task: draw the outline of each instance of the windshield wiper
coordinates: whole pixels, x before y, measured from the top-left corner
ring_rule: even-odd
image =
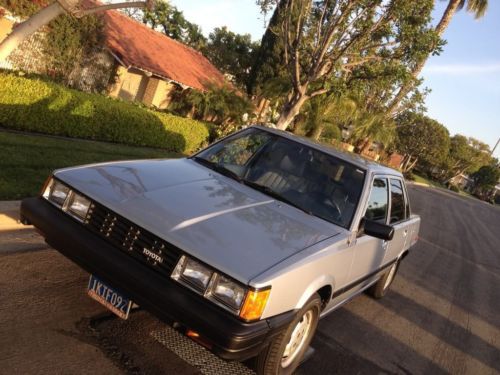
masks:
[[[195,155],[192,159],[209,168],[219,173],[235,180],[239,182],[243,182],[240,176],[231,170],[225,167],[221,164],[216,163],[200,157],[196,156]]]
[[[294,202],[281,195],[277,192],[265,185],[260,184],[255,182],[244,179],[242,179],[241,182],[259,191],[276,199],[292,206],[308,214],[309,215],[313,215],[313,214],[310,210],[305,209]]]

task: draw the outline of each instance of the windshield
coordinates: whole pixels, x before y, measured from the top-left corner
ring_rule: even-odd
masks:
[[[346,228],[350,225],[358,203],[364,180],[364,171],[342,160],[295,141],[258,129],[252,128],[220,142],[197,154],[193,159],[206,166],[277,199],[287,203],[305,212]]]

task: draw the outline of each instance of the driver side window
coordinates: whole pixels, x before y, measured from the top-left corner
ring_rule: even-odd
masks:
[[[254,155],[256,151],[271,139],[269,134],[262,132],[256,132],[258,133],[253,133],[247,136],[242,136],[238,138],[225,142],[219,144],[219,148],[215,147],[217,151],[208,157],[209,160],[216,163],[227,165],[242,166],[246,165],[250,158]]]
[[[367,219],[385,224],[386,222],[388,210],[388,184],[387,179],[383,178],[375,178],[372,187],[365,215]]]

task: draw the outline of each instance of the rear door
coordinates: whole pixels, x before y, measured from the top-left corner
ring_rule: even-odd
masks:
[[[405,248],[408,236],[409,227],[408,223],[408,219],[410,215],[409,205],[403,181],[400,178],[392,177],[389,179],[390,195],[390,212],[388,224],[394,227],[394,238],[387,244],[387,248],[384,263],[386,263],[396,258]]]

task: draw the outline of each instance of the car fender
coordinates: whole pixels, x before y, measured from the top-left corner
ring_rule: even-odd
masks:
[[[321,275],[311,282],[302,294],[296,305],[297,310],[302,308],[305,304],[317,291],[326,286],[330,287],[333,292],[334,289],[335,281],[333,277],[329,275]],[[327,303],[330,301],[326,301]]]

